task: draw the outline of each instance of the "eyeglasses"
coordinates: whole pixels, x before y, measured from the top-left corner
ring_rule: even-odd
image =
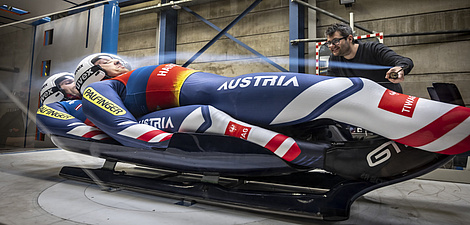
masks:
[[[333,45],[337,45],[342,39],[346,39],[348,37],[346,36],[347,37],[337,38],[336,38],[330,41],[327,41],[324,45],[328,47],[328,46]]]

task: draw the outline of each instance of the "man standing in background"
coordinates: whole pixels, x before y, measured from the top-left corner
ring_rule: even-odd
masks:
[[[386,88],[403,94],[403,92],[400,82],[404,81],[404,75],[409,73],[413,67],[413,63],[411,59],[399,55],[383,44],[376,42],[359,42],[354,39],[352,30],[350,26],[344,23],[336,23],[327,28],[326,32],[327,42],[324,44],[329,48],[332,53],[329,59],[328,72],[328,76],[345,77],[362,77],[370,79],[380,84]],[[385,66],[384,69],[375,69],[367,68],[368,65],[372,65]],[[398,75],[395,79],[391,74],[396,72]]]

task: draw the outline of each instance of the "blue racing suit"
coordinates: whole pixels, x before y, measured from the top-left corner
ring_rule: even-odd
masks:
[[[470,109],[462,107],[401,94],[386,89],[368,79],[360,78],[337,78],[295,73],[259,73],[242,75],[237,77],[227,77],[193,70],[170,64],[140,68],[111,79],[91,84],[83,91],[83,110],[89,120],[106,133],[124,145],[143,148],[166,147],[172,134],[140,122],[136,118],[158,110],[184,106],[200,105],[211,106],[240,121],[265,127],[298,124],[322,118],[327,118],[361,127],[398,142],[432,152],[455,154],[470,150]],[[290,162],[300,156],[303,151],[299,147],[296,140],[282,135],[274,134],[256,141],[261,145]],[[249,140],[251,134],[244,134]]]
[[[276,140],[294,143],[293,139],[281,134],[242,122],[234,119],[223,112],[211,106],[203,105],[190,105],[151,112],[137,119],[137,123],[133,126],[145,130],[155,130],[168,133],[182,132],[201,133],[223,135],[241,138],[264,147],[269,143],[274,144]],[[81,109],[81,100],[70,101],[53,103],[43,106],[38,110],[37,119],[40,129],[43,133],[88,140],[109,140],[111,138],[95,127],[86,119]],[[314,157],[304,158],[303,163],[295,161],[297,164],[321,166],[322,162],[321,157]],[[129,143],[124,140],[123,144]],[[129,146],[135,146],[131,144],[126,144]],[[284,155],[286,160],[288,155]]]
[[[100,141],[111,140],[111,138],[92,124],[85,116],[82,109],[82,100],[73,100],[69,101],[57,102],[43,105],[38,109],[36,118],[40,132],[47,134],[53,134],[73,138],[85,140],[91,140]]]

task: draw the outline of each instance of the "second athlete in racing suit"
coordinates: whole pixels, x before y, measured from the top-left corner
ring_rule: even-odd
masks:
[[[74,74],[66,72],[61,72],[49,76],[45,81],[40,90],[40,99],[41,107],[38,109],[36,118],[38,127],[41,132],[47,134],[57,134],[63,136],[85,140],[91,140],[108,141],[112,139],[103,132],[92,125],[90,121],[86,119],[81,107],[82,105],[80,100],[72,100],[80,98],[80,94],[74,83]]]
[[[79,87],[83,95],[83,109],[88,118],[102,130],[124,145],[144,148],[165,147],[171,138],[172,134],[148,125],[138,123],[136,117],[162,109],[195,105],[209,105],[239,120],[264,127],[297,124],[323,118],[328,118],[362,127],[376,133],[401,143],[429,151],[447,154],[455,154],[469,150],[470,136],[470,109],[392,92],[369,80],[360,78],[335,78],[293,73],[261,73],[244,75],[232,78],[193,70],[170,64],[142,67],[111,79]],[[309,161],[315,161],[315,152],[321,152],[330,146],[320,144],[314,147],[302,148],[300,141],[273,132],[271,136],[265,136],[260,140],[250,140],[270,150],[287,161],[307,165]],[[250,133],[244,133],[248,141],[252,137]]]
[[[289,138],[284,135],[239,121],[232,118],[223,112],[211,106],[203,105],[191,105],[180,107],[157,111],[145,115],[137,119],[138,123],[133,128],[140,128],[139,134],[146,131],[157,129],[168,133],[183,132],[206,133],[231,136],[245,139],[253,143],[265,146],[266,142],[275,137],[281,139]],[[38,109],[37,115],[37,119],[40,123],[39,128],[44,133],[84,140],[102,141],[113,143],[111,138],[93,125],[85,116],[82,111],[82,100],[70,100],[44,105]],[[321,162],[322,155],[319,153],[315,158],[311,157],[309,161],[305,162],[310,166],[314,166],[321,167]],[[157,146],[150,143],[143,148],[145,148]],[[323,148],[328,145],[314,145]],[[165,147],[167,143],[165,141],[165,145],[157,145],[160,147]],[[129,146],[136,147],[135,145],[127,144]],[[286,154],[285,159],[289,159]],[[138,136],[141,139],[145,137]]]
[[[231,136],[245,139],[256,144],[263,144],[265,139],[276,136],[286,137],[286,136],[255,126],[236,120],[232,118],[223,112],[211,106],[203,105],[192,105],[157,111],[149,113],[137,119],[138,123],[134,128],[149,129],[148,125],[159,130],[170,133],[181,132],[207,133]],[[44,133],[57,135],[76,139],[112,142],[111,138],[93,125],[85,116],[82,110],[82,100],[70,100],[46,104],[40,107],[37,112],[37,118],[40,130]],[[154,147],[154,145],[146,145]]]

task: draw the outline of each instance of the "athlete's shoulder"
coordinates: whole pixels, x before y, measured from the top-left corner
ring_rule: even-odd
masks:
[[[92,83],[89,85],[88,85],[86,89],[88,89],[90,87],[95,88],[99,88],[101,89],[107,87],[112,87],[118,85],[123,82],[121,80],[117,79],[119,77],[113,77],[115,78],[100,81],[98,82]]]
[[[75,111],[79,109],[77,108],[80,108],[82,104],[82,101],[80,100],[71,100],[69,101],[63,101],[58,103],[62,105],[62,106],[68,110],[75,110]]]
[[[128,81],[129,81],[130,77],[137,77],[146,76],[150,76],[153,72],[158,66],[159,65],[156,65],[152,66],[147,66],[141,67],[131,71],[125,73],[116,77],[109,79],[111,80],[118,81],[126,85],[127,85]],[[137,78],[132,78],[135,79]]]

